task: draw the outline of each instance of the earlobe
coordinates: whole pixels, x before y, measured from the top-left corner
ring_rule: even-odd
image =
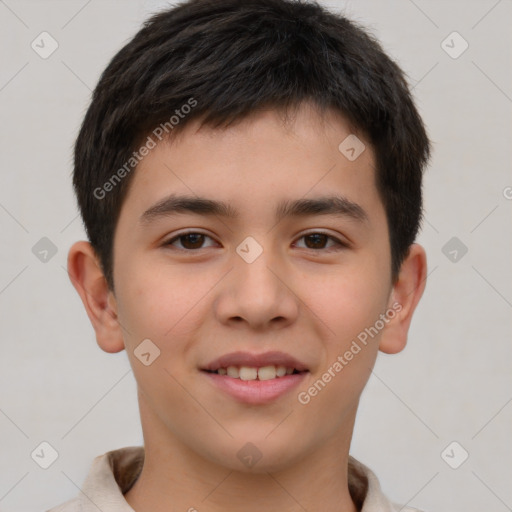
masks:
[[[71,281],[80,296],[95,332],[98,345],[106,352],[115,353],[125,349],[120,325],[117,316],[117,307],[114,295],[109,289],[108,285],[95,252],[90,243],[85,241],[81,241],[73,244],[68,253],[68,273]]]
[[[393,287],[388,306],[388,308],[396,310],[396,314],[386,326],[382,333],[379,345],[379,350],[390,354],[397,353],[404,349],[407,342],[407,336],[414,311],[423,293],[426,283],[427,266],[426,259],[426,255],[423,247],[418,244],[411,244],[408,254],[401,266],[399,277]]]

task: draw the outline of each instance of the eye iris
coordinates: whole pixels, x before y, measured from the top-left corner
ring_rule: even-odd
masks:
[[[204,241],[204,235],[200,233],[190,233],[183,235],[180,237],[182,241],[182,245],[187,248],[200,248]],[[191,242],[193,243],[189,244],[185,241],[193,241]]]
[[[321,247],[320,248],[321,248],[325,245],[326,239],[329,237],[326,235],[321,233],[318,233],[314,234],[308,235],[305,237],[305,241],[313,239],[314,241],[313,243],[314,247],[309,247],[308,243],[306,241],[306,245],[310,248],[318,248],[318,243]]]
[[[179,240],[185,249],[200,249],[204,242],[206,235],[196,232],[191,233],[186,233],[177,237],[175,240]],[[303,237],[306,242],[307,249],[323,249],[326,243],[331,237],[323,233],[312,233]]]

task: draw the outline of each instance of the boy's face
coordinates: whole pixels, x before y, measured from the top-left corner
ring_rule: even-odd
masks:
[[[177,445],[209,461],[244,471],[243,448],[249,455],[262,456],[252,471],[276,471],[307,455],[323,456],[350,439],[358,401],[372,369],[380,343],[383,350],[394,353],[403,347],[414,304],[404,291],[405,283],[392,284],[388,226],[383,205],[376,188],[373,151],[365,140],[366,149],[352,162],[337,147],[351,134],[344,120],[331,114],[323,119],[314,111],[303,106],[288,129],[274,112],[260,113],[227,130],[201,129],[193,122],[172,143],[159,143],[139,165],[122,207],[114,239],[114,268],[115,296],[109,294],[108,303],[122,330],[110,324],[97,332],[100,345],[110,353],[126,348],[138,384],[141,415],[147,449],[174,449]],[[300,375],[259,382],[238,382],[235,391],[228,391],[223,384],[232,377],[207,374],[205,368],[219,357],[235,352],[263,354],[277,350],[299,360],[308,370]],[[238,214],[234,217],[185,211],[143,214],[172,194],[228,203]],[[313,213],[275,218],[276,207],[282,203],[329,197],[343,197],[345,207],[338,214]],[[271,387],[286,382],[291,382],[273,399]],[[187,232],[199,233],[188,237],[174,238]],[[241,386],[252,387],[252,393],[245,394]],[[151,354],[140,357],[146,365],[135,355],[142,351]],[[153,344],[161,351],[156,359]],[[424,275],[421,267],[415,274]]]

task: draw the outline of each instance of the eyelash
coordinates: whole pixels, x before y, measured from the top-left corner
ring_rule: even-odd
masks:
[[[314,231],[301,235],[298,240],[309,236],[316,235],[325,235],[329,239],[335,242],[336,246],[326,249],[322,248],[318,249],[306,248],[305,249],[310,251],[317,252],[323,251],[324,252],[330,252],[342,250],[348,248],[349,244],[344,242],[333,236],[323,232],[319,231]],[[163,246],[171,246],[173,242],[174,242],[188,235],[194,234],[197,235],[202,235],[213,240],[214,239],[207,234],[195,231],[189,231],[187,232],[181,233],[165,242],[164,242]],[[174,248],[176,250],[186,252],[195,252],[205,248],[202,247],[194,249],[190,249]]]

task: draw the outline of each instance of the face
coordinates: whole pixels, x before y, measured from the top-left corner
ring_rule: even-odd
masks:
[[[262,456],[254,470],[273,471],[284,468],[306,455],[319,453],[350,435],[358,401],[375,361],[380,337],[388,327],[392,305],[391,259],[385,211],[375,185],[374,154],[364,138],[365,150],[353,161],[352,152],[341,153],[338,146],[352,133],[343,119],[330,113],[322,117],[304,105],[288,126],[274,111],[257,114],[226,130],[215,130],[192,123],[171,142],[160,142],[138,166],[122,208],[114,239],[114,306],[137,383],[145,438],[164,438],[206,460],[243,471],[243,454]],[[226,204],[228,208],[214,208],[213,203],[175,202],[181,196]],[[281,365],[301,372],[271,378]],[[206,371],[230,367],[229,376]],[[264,366],[257,380],[249,380]]]

